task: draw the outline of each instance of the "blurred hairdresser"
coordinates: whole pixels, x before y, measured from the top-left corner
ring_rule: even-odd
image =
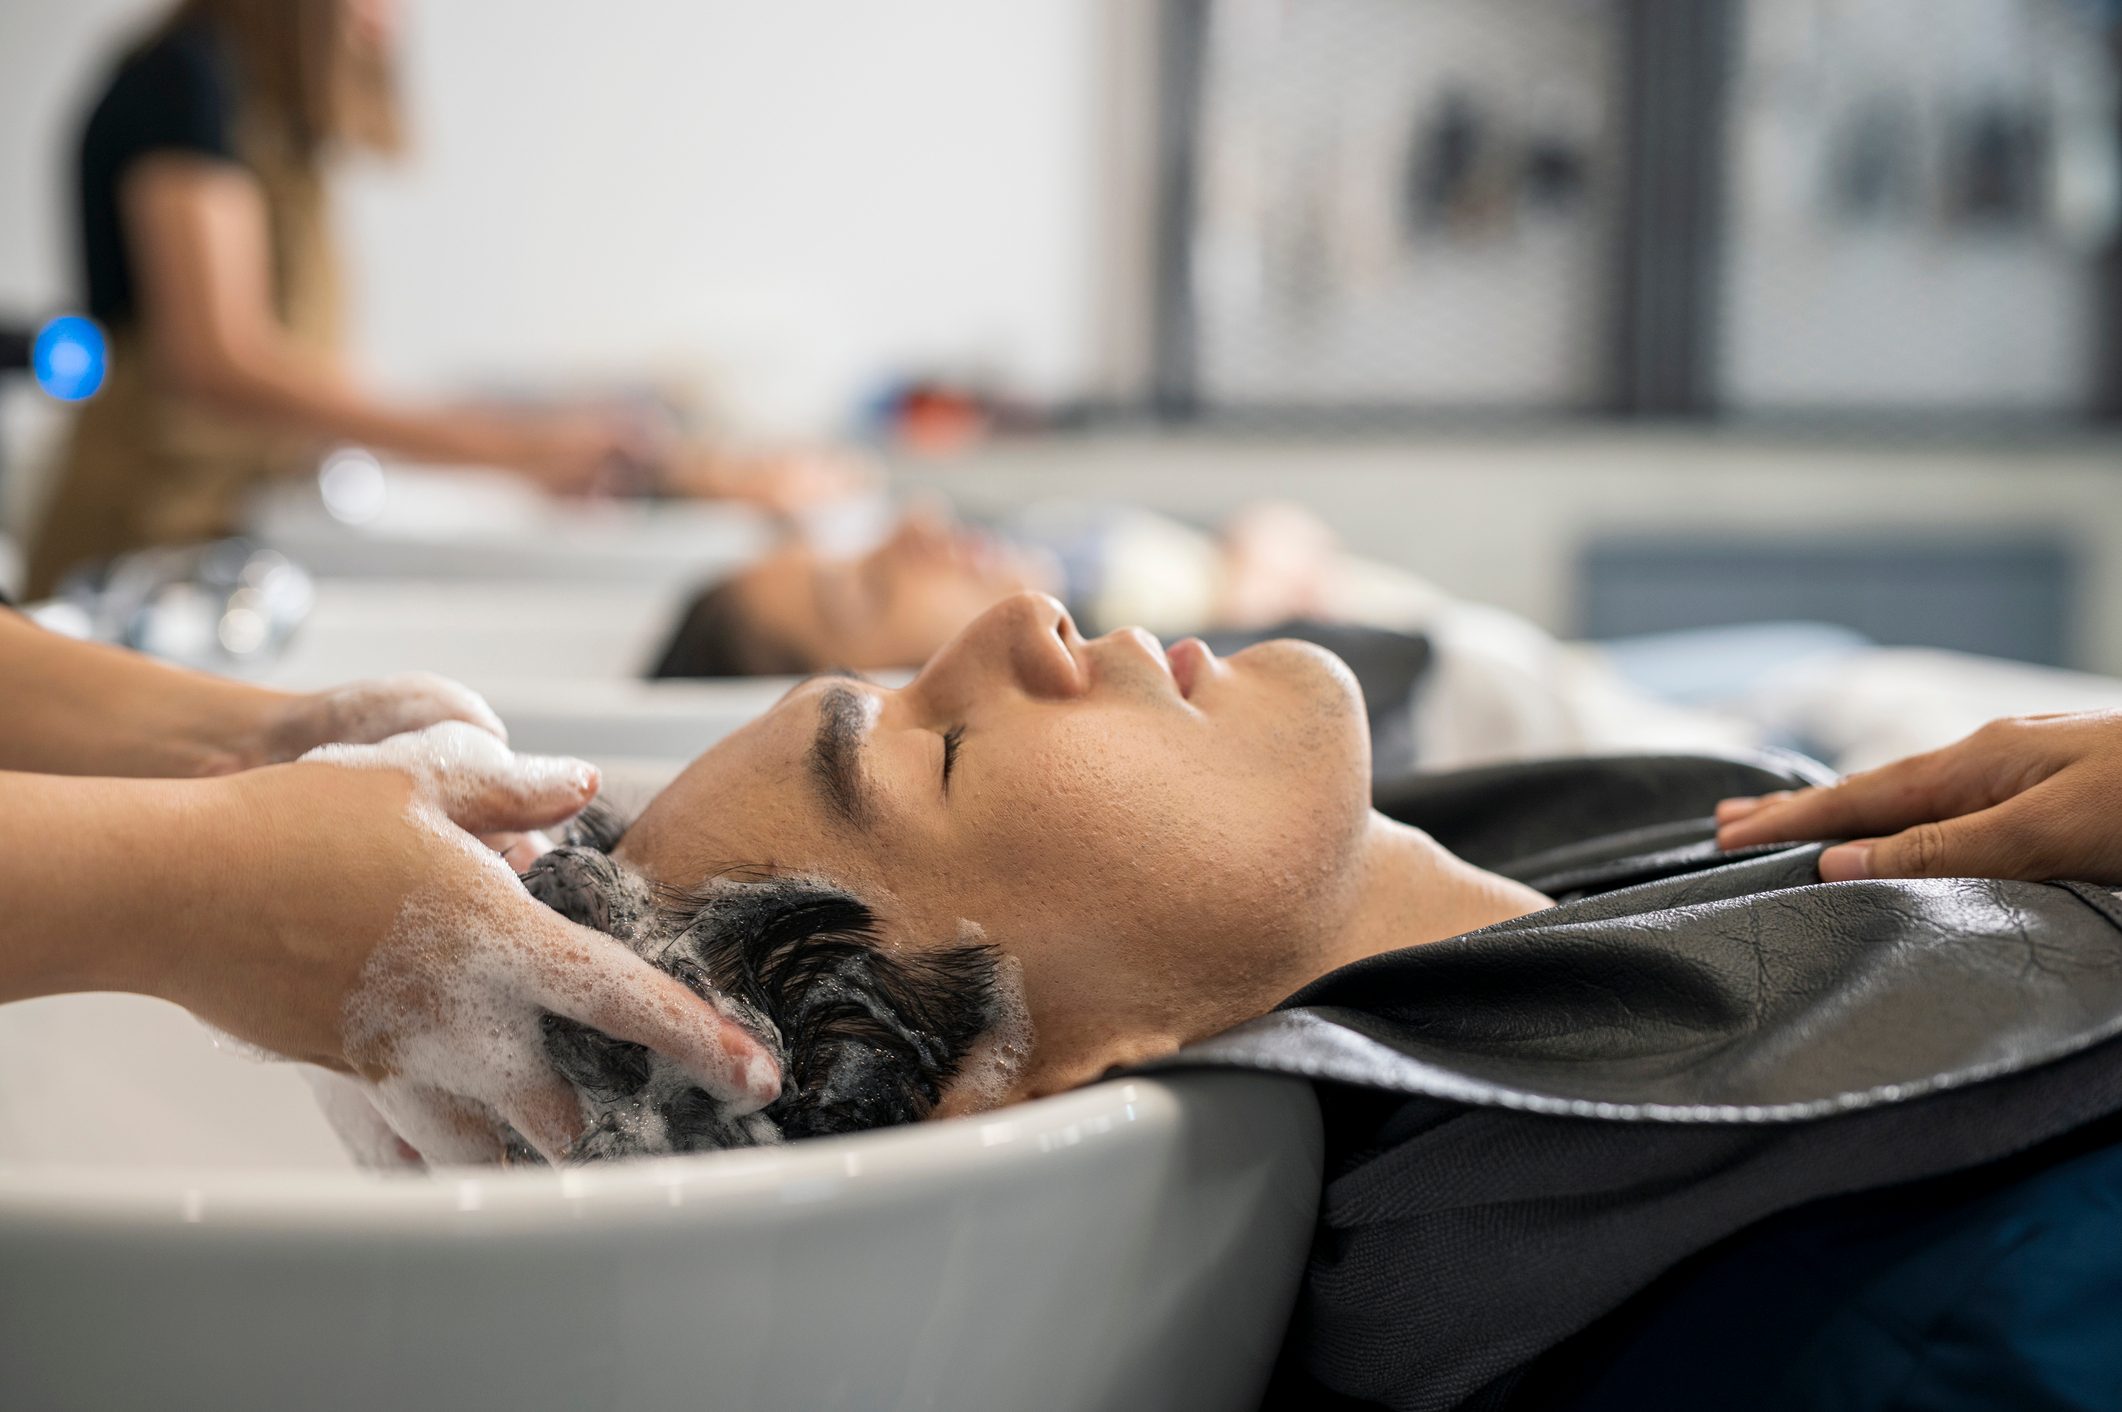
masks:
[[[532,899],[493,847],[539,843],[518,835],[571,817],[596,793],[597,772],[579,762],[512,755],[486,703],[456,684],[420,674],[298,696],[184,671],[120,649],[68,640],[0,607],[0,857],[0,1003],[74,991],[130,991],[179,1003],[221,1029],[271,1052],[356,1076],[393,1129],[503,1153],[511,1130],[554,1160],[580,1135],[580,1107],[535,1046],[540,1016],[560,1012],[668,1055],[740,1112],[779,1095],[778,1066],[749,1034],[618,942],[570,923]],[[298,758],[323,743],[384,741],[340,746],[329,759]]]
[[[90,312],[110,333],[113,354],[106,388],[82,410],[30,561],[29,596],[42,597],[73,564],[148,545],[213,538],[235,530],[244,493],[263,481],[311,468],[327,443],[344,440],[425,461],[511,468],[558,492],[596,488],[616,474],[683,494],[737,494],[779,507],[840,493],[850,472],[830,460],[681,454],[636,419],[610,411],[541,412],[470,407],[417,408],[372,396],[344,365],[328,185],[332,165],[353,151],[394,154],[403,141],[391,70],[396,28],[393,0],[184,0],[117,63],[86,122],[78,155],[80,250]]]

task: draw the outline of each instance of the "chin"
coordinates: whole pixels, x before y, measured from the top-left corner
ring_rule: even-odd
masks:
[[[1370,748],[1368,715],[1360,684],[1351,669],[1335,654],[1313,643],[1289,639],[1274,639],[1248,648],[1230,657],[1229,663],[1273,681],[1289,698],[1278,707],[1290,722],[1316,733],[1311,748],[1337,755],[1345,753],[1354,757],[1350,762],[1362,779],[1367,801]]]
[[[1360,685],[1352,670],[1334,653],[1314,643],[1292,639],[1274,639],[1245,648],[1228,660],[1286,679],[1293,688],[1317,700],[1322,706],[1341,705],[1359,721],[1366,719],[1366,709]]]

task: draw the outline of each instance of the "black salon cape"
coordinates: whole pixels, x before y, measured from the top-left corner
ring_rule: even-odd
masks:
[[[1774,1213],[1832,1194],[1870,1189],[1995,1162],[2122,1108],[2122,958],[2122,902],[2096,886],[1964,880],[1818,884],[1817,845],[1717,853],[1708,816],[1717,798],[1817,781],[1820,768],[1797,757],[1766,753],[1722,758],[1675,757],[1543,762],[1410,779],[1376,793],[1380,809],[1424,828],[1463,857],[1541,888],[1561,905],[1464,936],[1369,958],[1319,979],[1276,1010],[1155,1067],[1214,1065],[1303,1074],[1318,1082],[1328,1141],[1320,1220],[1269,1406],[1418,1408],[1505,1407],[1528,1364],[1689,1256]]]

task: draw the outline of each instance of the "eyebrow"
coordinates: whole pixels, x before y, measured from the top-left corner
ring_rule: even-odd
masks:
[[[835,687],[820,695],[817,730],[808,755],[809,773],[828,808],[851,826],[867,828],[874,813],[872,796],[862,764],[862,749],[873,717],[869,700],[846,687]]]

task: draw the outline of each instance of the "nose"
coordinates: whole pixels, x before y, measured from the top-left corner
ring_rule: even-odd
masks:
[[[903,513],[893,539],[903,544],[918,545],[947,541],[956,527],[956,519],[948,502],[935,497],[921,497],[909,504]]]
[[[914,684],[946,711],[962,711],[998,692],[1014,692],[1040,699],[1069,699],[1083,694],[1089,683],[1087,664],[1081,653],[1083,641],[1064,607],[1050,595],[1024,590],[994,604],[933,657]]]

